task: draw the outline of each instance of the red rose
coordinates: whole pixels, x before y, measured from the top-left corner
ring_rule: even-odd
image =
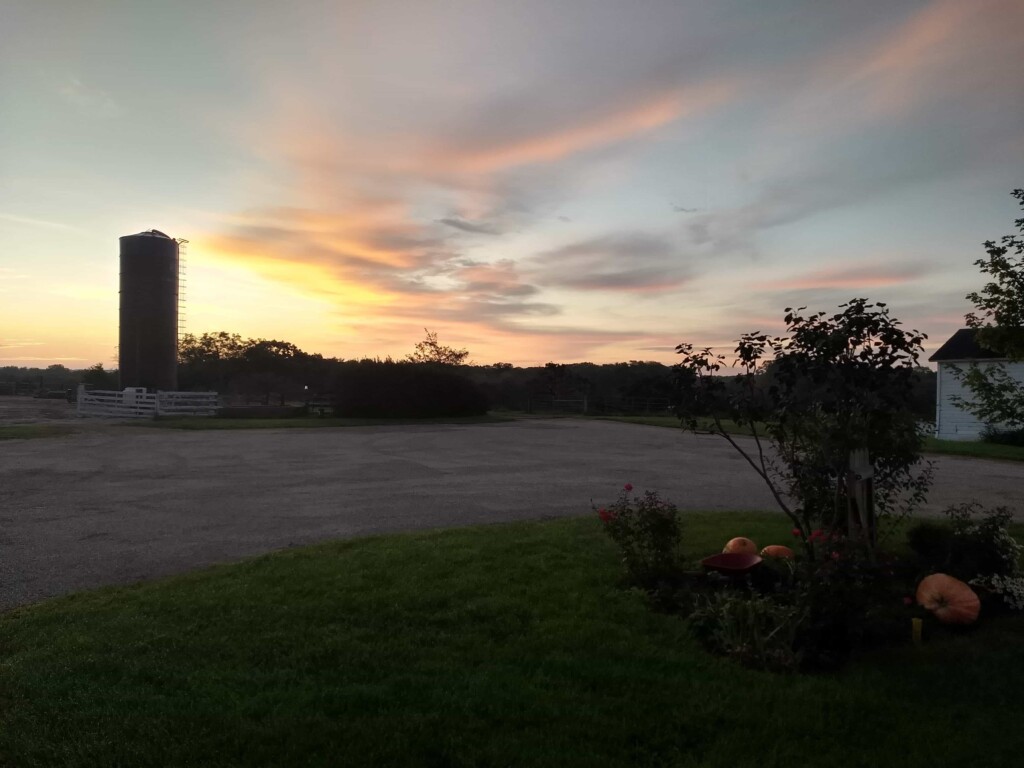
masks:
[[[633,488],[632,484],[627,482],[624,486],[624,490],[628,492],[632,491],[634,489]]]

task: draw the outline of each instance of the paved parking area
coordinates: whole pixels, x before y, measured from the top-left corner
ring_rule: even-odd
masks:
[[[772,510],[772,498],[754,473],[721,438],[688,435],[669,429],[597,421],[540,419],[473,425],[435,425],[232,431],[185,431],[131,427],[92,428],[67,437],[0,441],[0,609],[84,588],[148,579],[295,545],[372,533],[587,514],[591,504],[610,501],[624,482],[658,490],[684,508],[711,510]],[[939,471],[930,509],[972,498],[1024,508],[1024,464],[944,457],[938,460]]]

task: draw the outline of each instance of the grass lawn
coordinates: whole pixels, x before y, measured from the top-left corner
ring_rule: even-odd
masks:
[[[1024,447],[981,442],[972,442],[941,440],[929,437],[925,439],[924,450],[927,453],[961,455],[980,458],[1019,461],[1024,461]]]
[[[956,455],[980,458],[1019,461],[1024,461],[1024,447],[1004,445],[990,443],[941,440],[926,436],[923,447],[924,453]],[[615,416],[613,417],[600,417],[609,420],[680,429],[679,419],[671,416]],[[723,425],[728,432],[735,434],[750,434],[749,428],[741,427],[726,420]]]
[[[0,763],[15,766],[759,766],[1006,766],[1018,764],[1024,741],[1019,718],[1020,692],[1024,686],[1024,619],[992,622],[969,634],[932,639],[919,651],[910,646],[860,659],[835,676],[779,676],[747,670],[699,650],[678,618],[651,613],[638,593],[619,589],[616,553],[593,517],[372,538],[297,549],[146,585],[82,593],[0,615]],[[691,515],[685,536],[694,555],[716,550],[734,533],[763,542],[787,540],[789,526],[779,515]]]
[[[195,417],[164,417],[126,422],[125,425],[133,426],[191,430],[254,429],[287,428],[310,428],[431,424],[465,424],[498,423],[512,420],[511,418],[488,414],[484,416],[468,417],[447,417],[416,419],[412,418],[405,419],[401,418],[385,419],[321,417],[247,418]]]
[[[62,436],[75,433],[77,430],[72,426],[49,424],[26,424],[24,425],[16,425],[0,426],[0,440],[13,439],[29,439]]]

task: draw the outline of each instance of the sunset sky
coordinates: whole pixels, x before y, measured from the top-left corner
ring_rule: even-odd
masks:
[[[469,348],[472,362],[673,361],[675,344],[724,345],[746,330],[780,331],[784,306],[830,309],[853,295],[887,301],[896,317],[930,335],[932,350],[962,324],[967,292],[980,287],[981,242],[1010,233],[1019,210],[1009,192],[1024,183],[1024,2],[1014,0],[806,2],[602,0],[484,1],[146,0],[4,0],[0,5],[0,365],[114,365],[118,306],[118,236],[154,228],[188,241],[186,329],[288,340],[308,351],[345,358],[407,354],[430,327],[445,344]]]

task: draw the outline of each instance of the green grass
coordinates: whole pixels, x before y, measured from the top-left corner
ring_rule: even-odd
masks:
[[[1024,621],[994,621],[974,632],[863,658],[835,676],[779,676],[747,670],[699,650],[678,618],[650,612],[636,592],[620,589],[616,552],[594,519],[586,518],[363,539],[293,550],[150,584],[78,594],[0,615],[0,763],[15,766],[759,766],[960,766],[1017,764],[1024,742],[1019,720],[1019,693],[1024,685]],[[693,555],[714,551],[731,535],[745,534],[765,543],[787,539],[789,525],[778,515],[688,515],[687,542]]]
[[[429,424],[466,424],[499,423],[512,420],[512,418],[489,414],[484,416],[466,417],[446,417],[417,419],[411,418],[376,419],[366,418],[304,417],[262,418],[182,417],[163,417],[152,420],[139,420],[124,423],[129,426],[153,427],[188,430],[213,430],[348,427]]]
[[[680,429],[680,420],[674,416],[609,416],[605,417],[596,417],[602,420],[608,420],[629,423]],[[731,434],[749,435],[753,433],[747,425],[739,425],[729,420],[723,420],[722,427]],[[698,420],[698,425],[702,428],[712,425],[710,419]]]
[[[1024,447],[995,444],[993,443],[940,440],[927,436],[924,441],[923,452],[930,454],[942,454],[1015,461],[1024,461]],[[608,416],[601,419],[630,423],[679,429],[681,425],[676,417],[668,416]],[[749,428],[737,425],[729,420],[723,422],[724,429],[732,434],[751,435]]]
[[[64,425],[44,424],[28,424],[24,425],[16,425],[0,426],[0,440],[15,439],[31,439],[62,436],[75,433],[77,430],[73,427]]]
[[[929,437],[925,439],[924,449],[927,453],[956,455],[990,459],[1017,461],[1024,461],[1024,447],[982,442],[972,442],[941,440]]]

